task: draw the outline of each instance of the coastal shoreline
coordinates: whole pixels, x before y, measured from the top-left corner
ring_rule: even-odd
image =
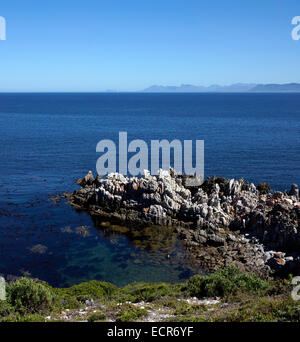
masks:
[[[221,268],[234,265],[243,271],[257,274],[262,277],[283,276],[290,273],[298,274],[300,267],[299,255],[300,237],[298,230],[300,215],[300,207],[298,186],[293,184],[289,193],[277,192],[271,193],[268,184],[260,183],[257,187],[242,180],[227,179],[220,177],[207,178],[203,184],[198,186],[189,186],[187,181],[189,177],[182,175],[177,175],[174,169],[167,170],[160,170],[158,176],[151,176],[147,170],[141,178],[133,177],[129,178],[117,173],[111,174],[103,180],[100,176],[95,178],[91,172],[77,182],[81,188],[66,196],[70,204],[78,210],[87,211],[91,216],[139,229],[151,225],[174,227],[180,239],[185,243],[187,250],[206,271],[213,272]]]

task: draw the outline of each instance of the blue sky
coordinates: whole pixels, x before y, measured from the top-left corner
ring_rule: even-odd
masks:
[[[189,0],[109,0],[105,1],[99,0],[2,0],[0,6],[0,15],[7,19],[7,41],[0,41],[0,91],[104,91],[108,89],[131,91],[142,89],[153,84],[171,85],[188,84],[204,85],[217,84],[228,84],[238,82],[271,83],[300,82],[300,41],[291,40],[291,21],[294,16],[300,16],[300,0],[217,0],[213,1]]]

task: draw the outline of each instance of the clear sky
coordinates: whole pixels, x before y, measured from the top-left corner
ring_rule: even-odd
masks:
[[[292,26],[291,21],[294,16],[300,16],[300,0],[137,0],[0,0],[0,15],[7,20],[7,41],[0,41],[0,91],[104,91],[108,89],[131,91],[139,90],[154,84],[169,85],[190,84],[201,85],[220,84],[224,85],[238,82],[271,83],[300,82],[300,40],[294,41],[291,37]]]

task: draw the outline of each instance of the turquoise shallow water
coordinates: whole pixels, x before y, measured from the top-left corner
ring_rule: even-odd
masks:
[[[152,139],[205,139],[205,174],[237,178],[242,177],[251,182],[268,181],[274,190],[285,190],[293,183],[300,183],[300,94],[0,94],[0,154],[1,158],[0,175],[0,273],[7,275],[29,274],[47,281],[54,285],[63,286],[91,279],[106,280],[121,285],[134,281],[177,281],[201,270],[187,261],[183,247],[173,235],[155,231],[129,233],[116,227],[112,229],[104,226],[96,228],[92,219],[86,214],[77,212],[62,201],[58,204],[48,200],[54,195],[77,188],[76,180],[90,170],[95,170],[96,161],[99,156],[95,150],[97,142],[102,139],[112,139],[117,141],[119,131],[128,131],[128,139],[143,139],[148,142]]]
[[[192,262],[185,253],[185,248],[173,232],[165,228],[157,227],[146,228],[134,231],[125,227],[109,226],[107,222],[102,222],[103,226],[99,223],[95,226],[94,221],[86,214],[77,212],[65,202],[54,203],[48,198],[44,198],[18,205],[10,203],[5,209],[1,209],[0,251],[1,255],[1,273],[8,277],[24,275],[40,278],[56,286],[66,286],[93,279],[109,281],[117,285],[124,285],[136,281],[157,281],[176,282],[202,270],[197,266],[193,266]]]

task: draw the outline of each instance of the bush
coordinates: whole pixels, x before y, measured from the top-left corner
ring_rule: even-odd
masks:
[[[93,313],[90,317],[89,315],[88,322],[102,321],[106,319],[107,318],[105,314],[101,313]]]
[[[61,296],[64,297],[64,296],[76,298],[77,300],[82,301],[89,299],[97,299],[110,298],[113,294],[116,291],[117,287],[109,283],[96,281],[92,280],[94,281],[84,282],[74,286],[67,288],[57,289],[57,293]]]
[[[142,283],[133,283],[128,285],[121,289],[119,296],[119,300],[124,301],[138,302],[142,301],[151,302],[162,297],[175,295],[181,293],[181,285],[175,285],[164,283],[156,283],[152,284]]]
[[[1,317],[5,317],[7,316],[14,311],[12,306],[5,300],[0,300],[0,319]]]
[[[300,306],[295,303],[290,297],[282,296],[276,297],[250,298],[246,301],[244,301],[237,307],[232,310],[224,312],[218,317],[213,321],[226,322],[294,322],[299,322],[300,316]]]
[[[147,310],[136,307],[132,305],[127,305],[124,305],[120,314],[118,320],[122,322],[133,322],[139,319],[139,318],[147,316],[148,314]]]
[[[271,189],[270,184],[262,182],[260,182],[257,187],[257,191],[258,190],[260,194],[269,194]]]
[[[53,307],[55,300],[55,296],[51,288],[40,283],[35,282],[34,280],[25,278],[21,278],[7,288],[9,303],[14,307],[15,311],[23,314],[28,313],[34,313],[47,311]]]
[[[222,297],[239,292],[243,292],[252,293],[259,291],[265,290],[269,287],[269,283],[259,278],[258,276],[244,273],[242,273],[235,267],[231,267],[229,268],[221,269],[214,273],[208,276],[202,276],[198,275],[194,276],[189,280],[187,285],[188,291],[191,296],[202,297],[211,297],[218,296]]]

